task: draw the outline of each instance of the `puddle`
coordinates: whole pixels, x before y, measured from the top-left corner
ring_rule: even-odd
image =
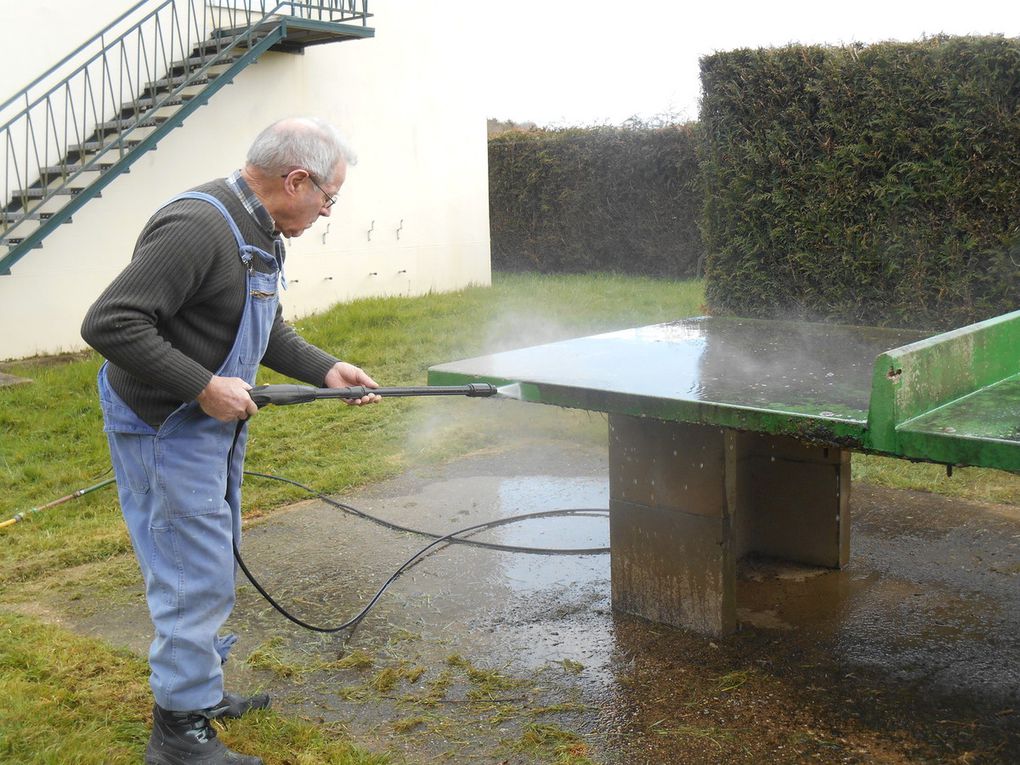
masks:
[[[608,517],[607,512],[609,501],[608,480],[592,478],[570,478],[547,476],[524,476],[499,480],[497,488],[497,515],[504,517],[549,509],[592,510],[590,514],[530,519],[522,522],[498,528],[494,534],[502,545],[548,549],[569,549],[588,550],[609,547]],[[501,556],[498,562],[506,585],[517,593],[526,595],[553,588],[585,586],[595,581],[604,582],[608,579],[609,555],[592,556],[548,555],[539,560],[533,555]]]

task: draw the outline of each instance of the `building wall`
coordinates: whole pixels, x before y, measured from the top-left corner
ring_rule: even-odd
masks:
[[[0,360],[82,349],[78,326],[90,303],[129,259],[138,231],[161,202],[180,191],[238,168],[252,139],[266,125],[282,116],[316,114],[340,126],[358,155],[358,164],[350,169],[334,213],[289,243],[286,273],[291,286],[283,298],[285,314],[292,319],[362,296],[415,295],[490,283],[485,115],[475,108],[459,77],[458,34],[445,17],[428,0],[375,0],[370,5],[376,38],[310,47],[303,55],[268,53],[215,96],[95,199],[12,268],[11,276],[0,276]],[[42,72],[51,62],[39,50],[69,51],[130,5],[127,1],[93,0],[88,4],[0,0],[0,37],[5,61],[22,61],[16,72]],[[32,79],[0,67],[0,94],[11,94]],[[87,4],[93,16],[75,18]]]

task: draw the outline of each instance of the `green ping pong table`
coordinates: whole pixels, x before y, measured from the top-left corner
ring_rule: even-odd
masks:
[[[429,371],[429,384],[457,384],[478,381],[517,386],[521,400],[608,413],[609,430],[611,589],[615,609],[710,634],[724,634],[736,629],[736,562],[749,553],[837,569],[849,558],[850,453],[857,451],[960,466],[982,466],[1020,473],[1020,315],[1019,311],[935,336],[911,330],[721,317],[699,317],[535,346],[434,366]]]

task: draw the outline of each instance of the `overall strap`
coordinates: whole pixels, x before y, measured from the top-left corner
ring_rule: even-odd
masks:
[[[276,270],[280,270],[281,266],[277,259],[272,255],[257,247],[248,244],[243,237],[235,221],[221,201],[212,195],[202,192],[190,191],[179,194],[167,201],[162,207],[184,199],[193,199],[207,202],[215,207],[220,213],[229,226],[236,240],[241,259],[247,266],[251,262],[253,253],[259,254],[267,263],[271,263],[275,266]]]
[[[242,236],[236,223],[221,201],[215,197],[206,193],[194,191],[190,191],[179,194],[167,201],[163,206],[164,207],[177,201],[185,199],[194,199],[204,201],[213,205],[222,215],[230,227],[240,248],[247,244]]]

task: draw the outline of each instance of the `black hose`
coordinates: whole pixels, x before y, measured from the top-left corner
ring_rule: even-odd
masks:
[[[241,556],[235,540],[233,544],[234,557],[239,567],[251,583],[273,608],[290,621],[308,630],[323,633],[335,633],[355,626],[365,617],[391,583],[430,549],[443,542],[454,542],[514,552],[549,554],[596,554],[608,552],[610,548],[591,548],[584,550],[555,550],[543,548],[528,548],[498,545],[459,538],[464,534],[535,518],[565,515],[598,514],[608,514],[607,510],[577,509],[555,510],[519,515],[473,525],[441,536],[431,533],[407,528],[376,518],[330,498],[298,482],[273,475],[244,470],[245,475],[267,478],[284,482],[306,490],[330,504],[360,517],[390,528],[433,538],[431,542],[406,561],[390,576],[364,608],[348,621],[333,627],[324,627],[312,625],[291,614],[273,598],[248,569]],[[228,465],[232,460],[238,437],[248,421],[239,420],[235,429],[234,439],[228,457]]]
[[[256,579],[246,566],[235,543],[234,548],[234,555],[241,570],[260,594],[283,616],[292,622],[308,630],[323,633],[335,633],[355,626],[364,618],[377,602],[383,593],[404,571],[421,558],[432,548],[443,542],[473,543],[471,541],[457,538],[462,534],[514,523],[535,518],[590,513],[594,512],[588,509],[576,510],[566,509],[524,514],[495,520],[473,525],[438,537],[418,551],[397,568],[395,572],[388,578],[369,602],[360,612],[349,620],[339,625],[331,627],[316,626],[306,622],[290,613],[274,599]],[[424,532],[413,532],[432,535]]]
[[[565,509],[522,514],[477,524],[443,535],[403,526],[371,515],[338,501],[299,482],[271,474],[245,470],[244,475],[270,479],[286,483],[307,491],[328,504],[392,530],[424,536],[433,540],[401,565],[385,582],[365,607],[351,619],[336,627],[323,627],[310,624],[293,615],[277,602],[257,580],[246,565],[235,542],[233,546],[234,556],[239,567],[251,583],[273,608],[290,621],[308,630],[324,633],[335,633],[352,627],[359,623],[375,605],[385,590],[408,568],[423,557],[425,553],[442,542],[464,544],[499,551],[530,554],[557,555],[587,555],[608,553],[610,548],[537,548],[497,544],[463,538],[462,535],[536,518],[575,515],[606,515],[609,511],[602,509]],[[39,508],[49,507],[113,483],[115,479],[110,479],[87,489],[81,490]],[[21,520],[17,517],[0,526]],[[237,432],[243,427],[243,422],[239,422]]]
[[[270,474],[249,471],[245,471],[245,475],[270,479],[290,484],[306,491],[328,504],[356,516],[392,530],[414,534],[433,539],[445,538],[445,536],[434,533],[403,526],[368,514],[351,506],[338,501],[310,487],[290,479]],[[583,555],[604,554],[610,551],[609,547],[586,548],[540,548],[505,545],[468,539],[454,538],[451,542],[500,551],[529,554],[552,555]],[[570,509],[551,511],[546,511],[554,514],[571,515],[589,514],[594,515],[606,515],[609,511],[601,507],[590,509]],[[518,520],[530,517],[541,517],[543,513],[515,516]]]

